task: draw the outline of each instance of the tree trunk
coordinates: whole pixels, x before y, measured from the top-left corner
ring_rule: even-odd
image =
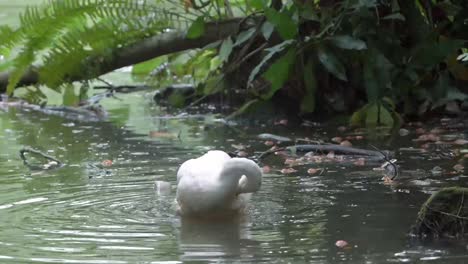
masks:
[[[235,18],[227,20],[207,23],[205,27],[205,32],[201,37],[194,39],[188,39],[186,36],[186,31],[175,31],[163,33],[143,40],[131,46],[125,47],[120,49],[115,52],[115,56],[106,61],[100,62],[98,69],[92,76],[87,76],[88,80],[94,78],[117,69],[139,63],[156,57],[176,52],[197,48],[201,48],[207,45],[237,33],[245,27],[251,27],[260,21],[255,18],[243,20],[245,18]],[[25,73],[16,87],[36,84],[40,84],[37,67],[31,66]],[[0,72],[0,92],[5,92],[12,71]],[[66,81],[70,82],[83,80],[83,76],[68,76]],[[87,61],[96,61],[91,58]]]

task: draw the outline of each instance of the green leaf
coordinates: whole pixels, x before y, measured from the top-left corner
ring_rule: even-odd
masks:
[[[184,106],[185,104],[186,97],[183,95],[179,93],[172,93],[168,98],[168,102],[174,107],[179,108]]]
[[[363,124],[365,119],[367,109],[369,105],[367,104],[358,110],[353,113],[350,119],[350,124],[353,126],[359,126]]]
[[[271,85],[270,89],[267,93],[262,95],[262,99],[270,99],[274,94],[278,90],[279,90],[288,79],[291,70],[294,65],[296,56],[296,49],[297,48],[293,47],[288,50],[288,52],[272,64],[269,68],[264,74],[264,78],[270,81]]]
[[[392,3],[392,12],[399,12],[400,10],[400,6],[398,2],[398,0],[393,0]]]
[[[216,56],[210,60],[209,72],[210,71],[212,72],[218,69],[222,64],[221,60],[220,60],[219,56]]]
[[[268,8],[265,10],[265,14],[269,22],[273,24],[281,37],[285,40],[293,39],[297,36],[298,32],[298,26],[297,22],[293,20],[291,15],[286,12],[287,11],[279,12],[272,8]]]
[[[379,104],[380,109],[379,120],[380,124],[382,124],[389,127],[393,127],[394,123],[394,120],[391,113],[388,111],[386,107],[385,107],[381,104]]]
[[[223,79],[224,81],[224,76],[225,75],[221,74],[211,77],[210,77],[205,81],[204,86],[203,93],[204,95],[208,95],[216,93],[220,91],[224,88],[224,84]]]
[[[339,60],[332,52],[328,50],[324,47],[319,47],[317,50],[318,59],[327,70],[329,72],[335,76],[337,78],[344,81],[348,81],[347,80],[345,69],[341,62]]]
[[[63,89],[62,104],[66,106],[74,106],[78,105],[79,99],[74,90],[75,90],[73,85],[69,84],[68,85],[64,85]]]
[[[204,16],[200,16],[195,20],[189,28],[187,32],[186,37],[189,39],[194,39],[199,37],[203,35],[205,31],[205,27]]]
[[[250,39],[254,34],[256,32],[255,28],[250,28],[250,29],[242,31],[236,38],[236,42],[234,43],[234,47],[238,46],[242,44],[246,41]]]
[[[353,37],[349,35],[336,35],[338,36],[334,36],[330,39],[333,44],[338,47],[343,49],[356,50],[362,50],[367,49],[367,46],[365,42],[359,39]]]
[[[262,60],[251,72],[248,79],[247,86],[250,86],[251,82],[255,79],[258,74],[263,66],[277,53],[280,52],[287,47],[291,45],[291,44],[295,42],[292,40],[288,40],[269,48],[265,50],[268,51],[268,54],[264,56]]]
[[[437,64],[445,60],[448,56],[453,54],[464,45],[463,41],[455,39],[446,39],[448,40],[433,41],[429,41],[423,42],[413,48],[412,52],[412,63],[415,67],[424,69],[428,68],[432,69]]]
[[[228,116],[227,119],[231,119],[232,118],[248,112],[252,108],[253,108],[260,102],[259,99],[254,99],[245,103],[237,110]]]
[[[263,10],[266,6],[266,1],[264,0],[256,0],[252,1],[246,1],[246,4],[250,5],[253,9],[258,10]]]
[[[379,111],[379,107],[377,103],[371,103],[366,110],[365,117],[366,115],[365,120],[366,126],[369,127],[376,126],[378,123]]]
[[[232,37],[229,37],[223,41],[219,52],[219,57],[221,61],[222,62],[223,62],[227,61],[233,49],[233,42],[231,38]]]
[[[156,58],[140,63],[137,64],[132,67],[132,75],[137,76],[145,76],[149,74],[155,69],[163,64],[167,62],[167,56],[161,56]]]
[[[381,19],[385,20],[399,20],[404,21],[406,20],[404,16],[400,13],[393,13],[395,14],[391,14],[386,16]]]
[[[317,87],[317,82],[315,74],[314,65],[314,60],[310,57],[304,67],[304,72],[303,74],[305,87],[306,89],[306,93],[304,97],[301,102],[301,111],[305,113],[310,113],[314,112],[315,108],[315,94]]]
[[[384,55],[375,49],[372,49],[367,52],[366,57],[364,61],[364,67],[363,71],[364,83],[366,90],[369,103],[376,102],[383,97],[384,92],[386,88],[391,86],[391,71],[393,66]]]
[[[263,36],[266,40],[270,40],[269,39],[274,30],[274,25],[268,21],[265,21],[262,25],[261,30]]]

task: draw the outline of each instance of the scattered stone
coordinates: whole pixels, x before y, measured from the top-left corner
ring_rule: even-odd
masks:
[[[311,175],[316,174],[319,170],[320,169],[313,168],[309,168],[307,171],[307,173]]]
[[[399,135],[402,136],[406,136],[410,134],[410,131],[408,129],[402,128],[399,130]]]
[[[415,131],[416,134],[422,134],[426,133],[426,130],[423,128],[417,128]]]
[[[339,248],[346,248],[349,244],[347,241],[343,240],[340,240],[336,241],[335,245]]]
[[[267,133],[262,133],[257,136],[258,138],[266,140],[272,140],[281,142],[285,142],[292,141],[290,138],[276,135]]]
[[[340,143],[344,140],[340,137],[334,137],[330,140],[336,143]]]
[[[435,166],[435,167],[430,170],[432,171],[430,171],[433,176],[438,176],[442,175],[443,169],[439,166]]]
[[[272,169],[268,166],[263,166],[262,169],[263,173],[269,173],[271,170]]]
[[[468,140],[464,139],[458,139],[454,141],[454,144],[459,145],[463,145],[468,144]]]
[[[340,132],[345,132],[347,129],[347,127],[345,126],[340,126],[336,129]]]
[[[339,144],[342,146],[351,147],[352,145],[352,143],[350,141],[346,140],[344,141],[343,141]]]
[[[285,168],[281,170],[281,173],[284,174],[290,174],[298,171],[293,168]]]
[[[113,163],[112,160],[106,159],[107,160],[103,160],[101,163],[102,166],[104,167],[108,167],[112,166]]]
[[[457,172],[463,172],[464,170],[464,166],[461,164],[457,164],[453,166],[453,169]]]
[[[353,164],[357,166],[365,166],[366,162],[365,158],[360,158],[356,160]]]
[[[446,135],[441,135],[440,138],[441,140],[446,141],[454,141],[458,139],[459,137],[460,139],[460,135],[454,134],[444,134]]]
[[[238,157],[247,157],[248,155],[249,154],[245,151],[241,150],[242,151],[239,151],[236,153]]]
[[[286,119],[282,119],[273,123],[275,124],[273,125],[284,125],[284,126],[288,125],[288,120]]]

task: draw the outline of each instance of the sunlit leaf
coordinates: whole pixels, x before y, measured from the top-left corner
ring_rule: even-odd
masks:
[[[457,60],[463,61],[465,61],[463,62],[468,61],[468,53],[463,53],[457,56]]]
[[[132,67],[132,75],[147,75],[150,73],[155,69],[163,64],[163,63],[167,62],[167,56],[161,56],[156,58],[137,64]]]
[[[337,78],[344,81],[347,81],[346,73],[345,68],[343,65],[335,55],[324,47],[321,47],[317,49],[317,53],[319,60],[326,69]]]
[[[205,31],[205,25],[204,18],[202,15],[195,20],[189,28],[187,32],[186,37],[190,39],[194,39],[199,37],[203,35]]]

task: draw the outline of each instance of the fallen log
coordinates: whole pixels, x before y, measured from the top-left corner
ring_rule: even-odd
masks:
[[[113,52],[114,56],[108,59],[99,57],[99,59],[93,58],[85,59],[91,64],[99,62],[98,68],[96,65],[84,65],[84,68],[88,66],[97,68],[97,71],[91,76],[86,76],[86,80],[92,79],[104,74],[123,67],[133,65],[160,56],[190,49],[200,48],[237,33],[244,28],[254,27],[259,19],[255,17],[246,18],[234,18],[222,21],[210,22],[206,24],[204,33],[201,37],[193,39],[187,38],[186,30],[166,32],[143,40],[130,46],[119,49]],[[32,66],[24,73],[16,87],[39,84],[40,80],[38,75],[39,69],[37,66]],[[5,92],[11,75],[11,70],[4,72],[0,72],[0,93]],[[81,74],[76,76],[68,76],[64,82],[80,81],[84,80]]]

